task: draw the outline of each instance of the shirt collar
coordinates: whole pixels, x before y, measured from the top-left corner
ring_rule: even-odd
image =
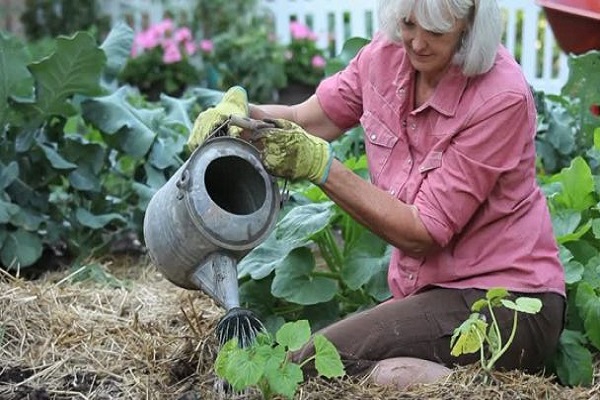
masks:
[[[455,65],[451,65],[438,85],[430,99],[426,103],[421,106],[419,110],[431,107],[440,113],[452,118],[456,113],[460,100],[466,88],[469,79],[462,73],[460,66]],[[412,98],[412,96],[407,96],[408,91],[414,88],[415,71],[410,62],[407,56],[404,56],[395,81],[397,89],[397,93],[404,101],[408,98]]]
[[[468,82],[468,78],[463,74],[461,68],[455,65],[452,65],[439,83],[430,99],[426,104],[435,109],[439,112],[449,117],[453,117],[455,114]]]

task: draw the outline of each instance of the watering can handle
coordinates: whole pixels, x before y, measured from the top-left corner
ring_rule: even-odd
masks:
[[[229,124],[249,130],[254,131],[261,129],[274,127],[276,126],[272,123],[262,120],[250,119],[252,118],[236,115],[231,115],[228,120]]]

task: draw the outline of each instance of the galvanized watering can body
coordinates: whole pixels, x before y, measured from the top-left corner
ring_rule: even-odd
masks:
[[[155,193],[148,205],[144,221],[145,242],[152,261],[168,280],[180,287],[188,289],[202,290],[227,309],[239,306],[236,263],[251,250],[265,240],[275,225],[280,207],[280,196],[276,180],[266,172],[260,160],[258,151],[251,145],[243,140],[227,136],[210,138],[195,151],[162,188]]]

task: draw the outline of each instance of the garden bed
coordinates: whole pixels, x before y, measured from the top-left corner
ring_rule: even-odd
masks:
[[[50,273],[34,281],[15,279],[0,271],[0,310],[2,314],[0,364],[0,400],[30,399],[169,399],[186,400],[219,398],[214,390],[215,378],[212,369],[217,350],[214,328],[224,312],[202,293],[183,290],[166,281],[152,266],[138,260],[121,259],[103,262],[92,279],[76,282],[77,275],[61,272]],[[418,386],[402,392],[387,388],[375,387],[365,382],[346,380],[315,380],[305,383],[298,392],[297,399],[541,399],[545,398],[574,400],[600,398],[600,387],[598,367],[593,388],[564,388],[548,378],[517,373],[496,374],[494,384],[481,384],[479,370],[473,367],[457,369],[450,378],[436,384]],[[256,394],[250,393],[236,398],[259,399]]]

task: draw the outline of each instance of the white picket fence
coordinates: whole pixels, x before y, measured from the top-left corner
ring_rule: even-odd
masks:
[[[546,24],[540,32],[540,21],[545,24],[544,11],[532,0],[497,0],[503,11],[505,23],[505,31],[503,42],[519,62],[529,83],[536,89],[551,93],[559,93],[568,77],[567,56],[558,48],[550,27]],[[324,49],[331,49],[336,54],[340,51],[346,39],[356,36],[370,38],[378,27],[375,0],[262,0],[264,5],[271,11],[275,23],[276,35],[281,43],[287,43],[291,40],[289,27],[290,21],[295,20],[308,24],[318,36],[318,45]],[[161,19],[165,9],[183,11],[193,6],[194,1],[180,0],[104,0],[104,8],[116,19],[128,14],[133,16],[135,25],[140,26],[141,22],[140,15],[145,15],[149,22],[155,22]]]

